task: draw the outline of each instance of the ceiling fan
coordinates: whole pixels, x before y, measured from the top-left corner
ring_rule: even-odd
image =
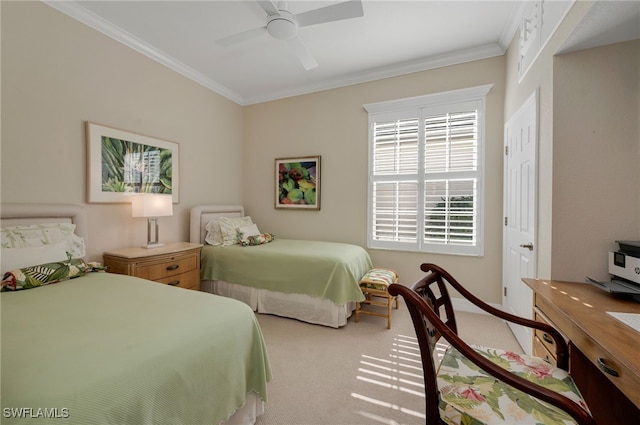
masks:
[[[287,41],[305,69],[310,70],[319,65],[298,34],[298,28],[313,25],[335,21],[355,18],[363,16],[363,10],[361,0],[351,0],[323,7],[294,15],[287,10],[287,2],[282,1],[277,4],[270,0],[256,0],[267,14],[265,26],[248,30],[215,41],[222,46],[230,46],[262,35],[267,33],[276,39]]]

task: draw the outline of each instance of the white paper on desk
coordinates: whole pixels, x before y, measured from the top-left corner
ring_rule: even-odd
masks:
[[[640,314],[633,313],[613,312],[606,312],[610,315],[629,326],[636,331],[640,333]]]

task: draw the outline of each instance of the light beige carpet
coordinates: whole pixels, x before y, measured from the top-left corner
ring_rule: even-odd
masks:
[[[263,331],[272,367],[273,378],[268,387],[268,398],[265,414],[258,418],[257,425],[286,425],[327,424],[336,425],[359,424],[424,424],[424,393],[420,354],[408,311],[401,300],[399,310],[393,310],[392,329],[386,329],[386,318],[362,315],[358,324],[352,316],[346,327],[335,329],[303,323],[295,320],[260,314],[257,316]],[[457,316],[461,336],[471,343],[523,352],[505,323],[489,316],[460,312]]]

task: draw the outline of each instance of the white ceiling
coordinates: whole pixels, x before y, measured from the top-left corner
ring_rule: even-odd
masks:
[[[230,47],[223,47],[214,41],[242,31],[264,26],[266,22],[266,13],[256,1],[44,1],[51,6],[129,46],[241,105],[245,105],[473,60],[501,55],[505,52],[517,29],[523,12],[524,1],[400,0],[362,0],[364,17],[326,23],[299,28],[299,35],[319,64],[315,69],[305,70],[286,41],[277,40],[266,34]],[[296,14],[334,4],[341,1],[304,1],[287,1],[289,12]]]

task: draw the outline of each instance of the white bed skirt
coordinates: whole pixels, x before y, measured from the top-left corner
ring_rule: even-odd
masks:
[[[207,292],[236,299],[245,303],[258,313],[270,314],[299,320],[314,324],[318,324],[335,328],[341,327],[347,324],[347,320],[355,309],[355,302],[342,305],[337,305],[329,300],[311,297],[307,295],[284,293],[249,287],[218,280],[201,280],[201,290]]]
[[[245,405],[237,410],[225,421],[220,425],[251,425],[255,424],[257,417],[263,414],[265,409],[265,403],[253,392],[247,393],[247,399]]]

